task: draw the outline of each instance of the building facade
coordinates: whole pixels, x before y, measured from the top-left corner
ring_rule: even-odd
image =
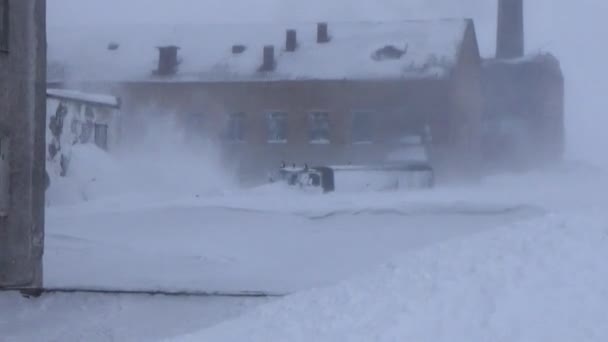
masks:
[[[82,90],[113,93],[123,99],[123,133],[137,137],[137,130],[155,113],[174,113],[193,136],[203,136],[219,144],[226,163],[247,181],[263,181],[268,171],[276,169],[283,161],[300,165],[374,164],[392,161],[410,144],[413,135],[427,143],[429,159],[437,170],[439,181],[474,176],[480,168],[480,125],[482,108],[481,85],[481,64],[474,25],[470,19],[447,20],[367,24],[349,26],[318,24],[315,35],[298,39],[296,33],[312,29],[287,30],[282,43],[251,48],[252,43],[210,48],[225,51],[224,55],[195,69],[190,63],[212,52],[200,54],[186,41],[162,47],[158,54],[157,67],[128,80],[99,79],[99,75],[82,75],[75,62],[62,68]],[[127,67],[128,61],[115,51],[103,54],[116,62],[107,68]],[[153,45],[147,45],[148,51],[153,51]]]
[[[59,85],[114,94],[124,99],[125,134],[135,137],[146,121],[155,114],[175,114],[194,136],[204,136],[220,145],[227,163],[247,177],[262,179],[262,174],[283,162],[305,164],[380,163],[390,161],[407,149],[412,134],[424,138],[430,161],[437,170],[439,182],[477,173],[528,169],[561,160],[564,148],[564,78],[558,59],[549,54],[525,56],[524,0],[498,0],[498,15],[496,55],[483,61],[479,56],[475,29],[472,20],[454,19],[381,23],[348,23],[304,25],[286,30],[270,25],[225,25],[163,28],[143,26],[129,29],[107,28],[98,32],[64,32],[59,40],[51,43],[52,78]]]
[[[44,239],[45,137],[46,44],[45,25],[45,0],[0,0],[0,146],[0,287],[38,288],[42,286],[42,259]]]

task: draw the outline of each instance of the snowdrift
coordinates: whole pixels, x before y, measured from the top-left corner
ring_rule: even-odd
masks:
[[[56,172],[50,172],[51,185],[47,192],[47,205],[72,205],[84,202],[115,198],[131,197],[134,201],[154,199],[202,196],[212,193],[216,194],[232,187],[232,178],[220,170],[218,164],[206,158],[196,157],[186,153],[181,153],[178,147],[158,154],[147,153],[141,150],[136,153],[112,155],[91,144],[77,145],[72,146],[69,168],[66,177],[60,177]]]
[[[120,179],[121,169],[117,162],[106,152],[91,143],[84,145],[74,145],[71,150],[71,159],[68,173],[66,177],[62,177],[54,170],[49,170],[49,175],[52,183],[47,191],[47,204],[52,205],[74,204],[113,194],[120,193],[122,185]]]
[[[184,128],[173,113],[158,113],[152,107],[149,112],[137,113],[142,120],[137,122],[136,127],[130,126],[121,127],[122,135],[116,139],[120,142],[109,153],[92,144],[71,144],[65,152],[69,160],[66,177],[61,177],[57,163],[47,162],[47,169],[52,182],[47,192],[47,206],[70,205],[103,199],[122,198],[121,203],[160,200],[168,198],[198,197],[210,194],[220,194],[235,187],[235,175],[226,170],[222,165],[221,158],[215,145],[201,136],[196,139],[188,138]]]
[[[200,333],[179,338],[175,341],[381,341],[606,341],[608,337],[608,317],[603,304],[608,301],[608,227],[608,217],[598,212],[582,215],[552,216],[486,233],[464,240],[451,241],[401,258],[370,275],[349,281],[335,287],[302,293],[262,307],[239,319],[224,323]]]

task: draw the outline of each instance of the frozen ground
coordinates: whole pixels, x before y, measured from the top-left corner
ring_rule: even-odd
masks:
[[[48,208],[45,266],[46,286],[133,290],[200,291],[301,293],[256,309],[272,299],[184,298],[152,296],[47,295],[38,300],[26,300],[10,294],[0,294],[0,307],[15,309],[0,311],[0,341],[150,341],[186,335],[196,341],[289,340],[400,340],[410,337],[441,342],[443,335],[409,334],[416,327],[443,326],[442,333],[455,333],[477,329],[480,335],[460,335],[462,340],[484,340],[483,336],[501,336],[514,323],[523,338],[537,332],[516,317],[528,295],[540,311],[545,304],[558,315],[564,307],[548,305],[545,300],[579,294],[564,277],[588,261],[590,269],[602,271],[600,250],[603,218],[608,186],[603,171],[571,162],[553,169],[527,175],[494,177],[477,184],[418,192],[340,193],[327,196],[296,192],[276,186],[247,190],[214,189],[201,186],[183,187],[170,195],[162,182],[145,192],[132,178],[117,186],[111,176],[124,173],[112,167],[88,165],[61,196],[51,188],[53,206]],[[565,262],[573,246],[582,247],[590,240],[595,241],[574,265]],[[571,244],[561,244],[566,236],[574,236],[576,231],[587,232]],[[201,333],[197,331],[240,316],[237,320]],[[598,287],[590,287],[590,298],[603,298]],[[463,318],[458,324],[449,323],[449,315]],[[564,286],[553,291],[547,286],[552,281]],[[578,312],[595,308],[578,302]],[[392,259],[389,269],[373,271]],[[602,278],[583,278],[601,285]],[[32,329],[32,319],[41,323]],[[536,297],[541,292],[553,297]],[[591,277],[592,271],[579,276]],[[425,329],[429,334],[438,329]]]
[[[568,164],[555,169],[528,175],[495,177],[480,185],[457,189],[446,189],[412,195],[421,203],[469,203],[478,208],[505,202],[519,203],[520,208],[542,208],[544,213],[536,212],[535,217],[515,222],[505,218],[500,228],[490,229],[462,238],[435,243],[423,248],[396,255],[375,270],[330,287],[308,290],[257,308],[242,316],[194,334],[182,336],[174,341],[401,341],[606,341],[608,337],[608,317],[605,313],[605,304],[608,300],[608,265],[605,261],[608,256],[608,185],[604,171],[580,165]],[[442,225],[449,228],[462,226],[455,221]]]
[[[320,341],[432,341],[552,341],[559,342],[582,341],[606,341],[608,337],[608,318],[604,306],[608,298],[608,218],[605,212],[586,211],[577,214],[553,215],[487,232],[465,239],[452,241],[398,257],[377,271],[330,288],[307,291],[261,307],[233,321],[226,322],[196,334],[185,336],[173,341],[252,341]]]
[[[261,299],[214,298],[114,295],[116,296],[88,294],[63,294],[47,295],[35,300],[26,300],[15,294],[0,294],[0,342],[46,342],[117,341],[155,341],[198,330],[204,327],[214,325],[224,320],[236,317],[255,306],[267,302]]]
[[[274,293],[286,293],[330,284],[380,263],[393,255],[453,237],[463,236],[543,213],[541,208],[508,201],[502,204],[490,204],[472,201],[437,201],[419,202],[405,194],[364,195],[359,200],[355,194],[320,197],[316,195],[299,195],[290,191],[280,191],[276,194],[253,194],[241,193],[195,199],[182,199],[167,203],[140,203],[136,206],[120,204],[121,199],[79,207],[53,208],[48,212],[45,264],[46,286],[115,289],[205,291],[268,291]]]

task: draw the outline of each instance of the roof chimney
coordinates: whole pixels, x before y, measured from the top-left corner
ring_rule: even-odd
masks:
[[[326,43],[330,41],[330,38],[328,30],[328,24],[326,23],[318,23],[317,28],[317,43]]]
[[[288,52],[292,52],[296,51],[297,47],[297,34],[296,30],[291,29],[286,31],[286,51]]]
[[[245,52],[246,50],[246,45],[236,44],[232,46],[232,50],[231,48],[233,54],[241,54]]]
[[[524,56],[524,15],[523,0],[499,0],[498,11],[497,43],[496,58],[501,59],[505,59],[518,58]]]
[[[159,53],[158,69],[156,71],[156,75],[166,76],[175,74],[177,71],[178,62],[177,53],[180,47],[174,46],[164,46],[162,47],[158,47]]]
[[[263,52],[263,63],[260,69],[260,71],[273,71],[275,67],[276,62],[275,64],[274,46],[270,45],[268,45],[264,47]]]

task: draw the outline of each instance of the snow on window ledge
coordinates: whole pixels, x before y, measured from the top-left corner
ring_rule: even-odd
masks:
[[[286,144],[287,142],[286,138],[285,140],[268,140],[267,142],[270,144]]]
[[[355,141],[351,144],[356,145],[372,145],[375,143],[372,141]]]
[[[314,140],[310,140],[310,144],[321,145],[326,145],[331,143],[330,140],[326,139],[318,139]]]

